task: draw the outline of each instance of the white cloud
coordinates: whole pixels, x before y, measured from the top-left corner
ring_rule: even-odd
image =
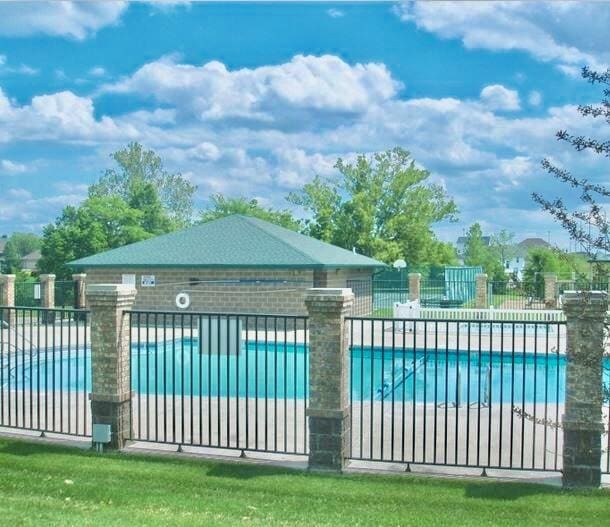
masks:
[[[442,183],[459,204],[464,221],[485,220],[491,225],[511,227],[520,210],[529,219],[536,208],[529,196],[533,189],[552,194],[556,186],[552,178],[542,172],[539,162],[545,155],[594,178],[604,178],[599,158],[572,151],[556,141],[555,133],[559,128],[603,138],[610,132],[603,121],[580,119],[576,106],[568,105],[550,108],[529,117],[504,111],[519,107],[519,93],[499,85],[484,87],[480,98],[465,100],[450,97],[399,99],[397,84],[386,67],[380,64],[350,65],[335,57],[301,57],[280,65],[231,71],[218,62],[197,66],[178,64],[171,60],[154,61],[107,90],[129,93],[136,92],[158,103],[155,108],[148,99],[141,109],[135,101],[129,114],[97,115],[93,99],[65,92],[35,96],[29,104],[19,105],[0,92],[0,141],[12,143],[45,140],[48,144],[77,143],[84,145],[79,161],[82,166],[106,167],[109,154],[133,138],[159,153],[170,170],[180,171],[198,185],[200,203],[215,191],[231,195],[264,196],[270,205],[286,207],[285,196],[317,174],[332,175],[337,157],[353,159],[356,153],[372,153],[399,145],[411,151],[416,162],[431,171],[433,180]],[[52,189],[58,194],[58,202],[31,203],[33,217],[22,217],[22,211],[13,208],[13,217],[24,225],[39,223],[46,212],[48,220],[69,199],[82,199],[82,192],[64,186]],[[510,210],[513,217],[504,219],[489,210]],[[331,64],[338,72],[333,80]]]
[[[27,168],[25,164],[14,162],[3,158],[0,162],[0,172],[2,172],[10,175],[19,174],[27,171]]]
[[[528,94],[528,103],[532,106],[537,107],[541,105],[542,101],[542,95],[539,91],[533,90]]]
[[[480,93],[480,97],[483,103],[489,108],[493,110],[501,110],[510,111],[520,109],[520,102],[518,92],[514,90],[508,89],[503,86],[498,84],[485,86]]]
[[[278,65],[231,71],[222,63],[213,61],[200,66],[176,63],[169,57],[144,65],[131,76],[115,84],[104,87],[102,91],[118,93],[137,93],[141,95],[149,95],[161,103],[174,105],[181,113],[206,121],[217,121],[229,119],[253,120],[269,124],[293,126],[295,120],[305,121],[305,114],[332,113],[337,116],[363,113],[372,105],[394,97],[401,86],[391,75],[384,64],[374,63],[349,65],[337,56],[326,55],[318,57],[297,55],[289,62]]]
[[[80,97],[69,91],[64,91],[51,94],[35,96],[29,105],[19,106],[13,104],[0,89],[0,131],[0,142],[18,139],[25,140],[38,140],[43,139],[59,141],[75,141],[79,142],[112,140],[119,141],[131,138],[135,139],[138,135],[137,131],[130,123],[119,123],[112,118],[106,116],[96,119],[92,99],[85,97]]]
[[[335,8],[331,8],[326,11],[327,15],[331,17],[332,18],[340,18],[345,16],[345,14],[342,10]]]
[[[116,23],[127,6],[125,1],[107,0],[103,2],[58,1],[42,2],[0,2],[0,35],[9,36],[26,36],[40,33],[55,36],[69,37],[80,40],[84,39],[105,26]]]
[[[99,66],[95,66],[89,70],[89,75],[96,77],[102,77],[106,75],[106,71],[103,67]]]
[[[527,52],[540,61],[556,63],[563,72],[570,74],[578,70],[582,65],[588,65],[596,69],[604,69],[610,62],[610,51],[607,45],[607,36],[610,25],[610,6],[604,2],[404,2],[396,10],[402,20],[414,23],[418,27],[444,38],[460,39],[467,49],[514,50]]]
[[[0,55],[0,73],[13,73],[27,75],[35,75],[39,73],[38,69],[33,68],[25,64],[21,64],[18,66],[11,66],[9,63],[6,55]]]
[[[9,189],[8,194],[10,197],[21,200],[26,200],[31,198],[33,194],[29,191],[25,189],[21,188],[12,188],[14,189]]]

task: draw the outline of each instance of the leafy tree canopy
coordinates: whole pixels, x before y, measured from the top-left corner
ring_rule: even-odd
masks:
[[[41,242],[40,238],[36,235],[31,233],[24,233],[16,232],[9,237],[6,243],[4,251],[4,264],[5,272],[12,273],[16,273],[21,270],[21,263],[22,257],[40,248]]]
[[[117,196],[129,203],[133,198],[132,194],[140,189],[143,183],[150,183],[158,195],[159,201],[169,218],[179,226],[185,226],[191,222],[193,213],[193,197],[197,187],[191,183],[179,173],[169,173],[164,167],[161,158],[152,150],[145,150],[141,144],[133,142],[125,148],[110,155],[119,167],[107,169],[99,181],[90,187],[89,192],[90,197],[109,196]]]
[[[154,235],[168,232],[172,222],[165,216],[154,211],[154,201],[158,199],[151,186],[143,186],[139,194],[141,210],[132,207],[118,196],[96,196],[88,198],[79,207],[67,206],[56,221],[43,229],[42,257],[39,263],[40,271],[55,273],[59,279],[68,278],[75,270],[64,265],[70,261],[110,249],[146,239]],[[158,206],[157,211],[163,211]]]
[[[586,252],[589,259],[596,260],[600,253],[610,253],[610,223],[607,216],[607,204],[610,197],[610,189],[607,185],[593,183],[589,179],[575,175],[569,170],[547,158],[542,161],[542,167],[557,180],[564,184],[564,188],[570,192],[573,196],[549,198],[536,192],[532,194],[533,199],[559,223],[568,233],[571,239]],[[610,125],[610,69],[601,73],[585,67],[582,71],[582,77],[591,84],[603,86],[603,97],[600,104],[578,105],[578,112],[586,119],[599,119]],[[559,130],[556,134],[557,139],[578,151],[584,151],[591,157],[598,155],[610,158],[610,142],[605,138],[589,137],[572,133],[567,130]],[[571,197],[577,199],[579,203],[573,207],[567,205]],[[601,272],[605,267],[602,263],[595,263],[596,272]]]
[[[219,193],[211,196],[210,201],[210,206],[201,213],[201,222],[206,222],[234,214],[239,214],[258,218],[281,226],[296,231],[300,231],[302,226],[299,220],[295,219],[290,210],[278,210],[262,207],[256,199],[247,199],[243,197],[233,198],[228,198]]]
[[[409,152],[399,147],[369,157],[361,154],[353,164],[339,159],[334,167],[340,172],[337,178],[329,180],[317,176],[300,191],[292,193],[288,196],[288,201],[303,208],[311,215],[304,228],[307,234],[350,250],[355,248],[358,253],[377,258],[389,263],[401,258],[411,265],[432,264],[452,264],[457,261],[455,252],[451,245],[438,241],[431,228],[434,224],[448,220],[454,220],[458,209],[440,185],[425,183],[430,175],[428,171],[417,167]]]

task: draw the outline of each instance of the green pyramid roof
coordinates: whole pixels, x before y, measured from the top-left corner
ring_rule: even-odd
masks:
[[[386,266],[382,262],[366,257],[259,219],[238,215],[227,217],[76,260],[67,264],[74,267],[96,268],[105,267],[143,267],[256,268],[375,268]]]

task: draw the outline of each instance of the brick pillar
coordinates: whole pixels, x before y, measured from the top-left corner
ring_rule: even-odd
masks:
[[[123,311],[130,310],[135,300],[136,290],[130,286],[119,284],[96,284],[88,286],[86,296],[91,314],[92,391],[90,395],[92,419],[93,424],[111,424],[111,439],[110,448],[121,449],[130,435],[130,404],[131,398],[130,367],[129,319]]]
[[[489,299],[487,285],[487,281],[488,277],[485,273],[476,275],[475,280],[475,307],[479,309],[487,309],[489,306]]]
[[[601,480],[601,435],[604,429],[602,418],[603,393],[602,388],[602,358],[604,350],[604,325],[608,303],[608,294],[604,292],[579,292],[572,291],[564,293],[563,308],[567,321],[567,350],[565,408],[563,419],[563,487],[599,487]]]
[[[310,348],[309,383],[310,400],[307,411],[309,427],[309,468],[316,469],[340,471],[345,467],[348,453],[349,423],[349,369],[348,334],[345,316],[350,312],[355,297],[350,289],[328,289],[314,288],[307,291],[305,301],[309,315],[309,344]]]
[[[409,295],[409,301],[420,300],[421,284],[421,273],[408,273]]]
[[[56,275],[52,274],[41,274],[39,278],[40,278],[41,295],[41,307],[46,308],[51,308],[51,309],[55,307],[55,281]]]
[[[13,308],[15,305],[15,274],[0,274],[0,309],[3,307]],[[16,319],[16,314],[14,309],[10,309],[6,310],[3,310],[0,320],[2,327],[5,322],[8,326],[13,327]]]
[[[74,307],[77,309],[84,309],[86,306],[86,291],[85,287],[86,283],[86,274],[82,273],[77,274],[72,274],[72,280],[74,281],[75,295]]]
[[[556,274],[552,273],[544,273],[543,277],[544,279],[544,304],[547,309],[557,309],[557,278]]]

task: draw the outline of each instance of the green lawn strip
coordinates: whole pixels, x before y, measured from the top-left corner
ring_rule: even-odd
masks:
[[[610,517],[610,493],[606,491],[566,492],[546,486],[478,480],[379,475],[326,475],[246,463],[228,463],[160,456],[144,456],[128,454],[97,454],[70,448],[12,440],[0,439],[0,517],[3,525],[165,525],[479,525],[605,525]]]

